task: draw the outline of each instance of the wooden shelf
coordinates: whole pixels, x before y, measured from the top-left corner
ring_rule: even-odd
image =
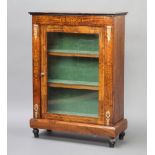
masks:
[[[93,58],[97,58],[100,56],[97,54],[86,54],[76,53],[72,53],[58,52],[48,52],[48,55],[51,56],[59,56],[72,57],[80,57]]]
[[[78,89],[93,90],[98,90],[98,83],[96,82],[88,82],[76,81],[60,80],[48,80],[48,85],[49,87],[62,88]]]

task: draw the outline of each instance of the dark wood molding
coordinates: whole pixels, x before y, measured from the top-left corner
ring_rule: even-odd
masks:
[[[115,16],[122,15],[126,15],[129,13],[127,12],[112,12],[98,13],[82,13],[70,12],[72,13],[64,12],[59,13],[61,12],[27,12],[31,15],[42,15],[53,16],[57,15],[62,16],[66,15],[64,16],[69,15],[70,16],[71,15],[72,16],[81,15],[96,16]]]

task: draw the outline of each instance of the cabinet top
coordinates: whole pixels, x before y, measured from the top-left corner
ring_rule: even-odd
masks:
[[[55,16],[60,15],[61,16],[65,15],[65,16],[69,15],[67,16],[74,15],[72,16],[76,15],[74,16],[78,15],[76,16],[80,15],[78,16],[82,15],[80,16],[86,16],[84,15],[89,16],[116,16],[121,15],[125,15],[129,12],[114,12],[108,13],[110,12],[100,13],[81,13],[71,12],[73,13],[65,12],[29,12],[30,15],[40,15]]]

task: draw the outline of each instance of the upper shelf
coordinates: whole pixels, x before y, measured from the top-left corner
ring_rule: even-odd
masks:
[[[63,15],[67,16],[68,14],[68,16],[73,15],[79,15],[79,16],[81,15],[84,16],[82,15],[95,16],[93,15],[98,16],[116,16],[121,15],[125,15],[129,12],[112,12],[98,13],[83,13],[71,12],[73,13],[69,12],[71,13],[67,12],[29,12],[30,15],[50,15],[54,16],[61,15],[59,16]]]

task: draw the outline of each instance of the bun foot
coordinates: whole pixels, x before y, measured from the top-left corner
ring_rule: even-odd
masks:
[[[122,140],[124,139],[125,133],[126,132],[121,132],[119,135],[119,139]]]
[[[39,137],[39,130],[36,128],[34,128],[33,131],[34,137],[37,138]]]
[[[110,139],[109,142],[109,146],[110,148],[114,148],[116,140],[114,139]]]

